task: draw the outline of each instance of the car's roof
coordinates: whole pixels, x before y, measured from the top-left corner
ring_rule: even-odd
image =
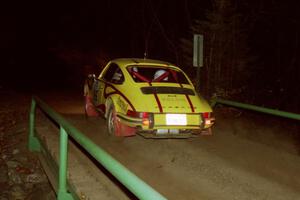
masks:
[[[119,65],[120,66],[137,65],[146,65],[163,66],[168,66],[177,68],[176,66],[168,62],[163,61],[159,60],[150,59],[136,58],[118,58],[110,61],[113,62]]]

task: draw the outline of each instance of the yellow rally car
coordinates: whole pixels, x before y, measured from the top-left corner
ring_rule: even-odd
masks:
[[[100,113],[107,119],[108,132],[113,135],[120,136],[131,136],[137,133],[147,138],[160,137],[187,137],[205,130],[209,130],[215,121],[212,115],[212,110],[208,103],[200,96],[196,92],[194,87],[185,73],[179,68],[169,63],[157,60],[129,58],[121,58],[110,61],[104,68],[98,78],[94,75],[89,75],[86,81],[84,89],[86,102],[85,109],[87,116],[94,116]],[[211,130],[206,133],[210,134]]]

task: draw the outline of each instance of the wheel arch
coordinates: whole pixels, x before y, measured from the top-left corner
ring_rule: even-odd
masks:
[[[107,117],[109,109],[113,105],[117,113],[127,114],[128,109],[135,111],[135,106],[132,101],[129,100],[133,98],[130,98],[121,91],[113,87],[114,91],[110,93],[106,96],[105,107],[105,117]]]
[[[121,95],[115,94],[110,96],[106,99],[105,106],[105,118],[107,118],[109,112],[112,107],[114,107],[114,108],[117,113],[122,111],[121,110],[121,109],[118,103],[117,102],[117,101],[120,96]]]

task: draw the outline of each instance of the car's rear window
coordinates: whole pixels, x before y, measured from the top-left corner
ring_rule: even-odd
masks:
[[[180,71],[170,68],[166,67],[148,66],[142,66],[138,65],[140,66],[131,66],[127,67],[127,69],[129,73],[135,82],[165,82],[172,83],[189,84],[189,82],[184,74]]]

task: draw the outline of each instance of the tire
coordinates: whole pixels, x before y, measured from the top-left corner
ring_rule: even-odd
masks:
[[[113,136],[117,135],[119,122],[117,121],[116,112],[113,106],[112,105],[109,109],[107,117],[107,126],[109,135],[115,135]]]
[[[136,131],[136,129],[132,127],[130,127],[121,123],[118,118],[116,114],[116,111],[113,105],[109,108],[107,116],[107,126],[109,135],[120,137],[122,136],[126,137],[127,136],[134,136]]]

